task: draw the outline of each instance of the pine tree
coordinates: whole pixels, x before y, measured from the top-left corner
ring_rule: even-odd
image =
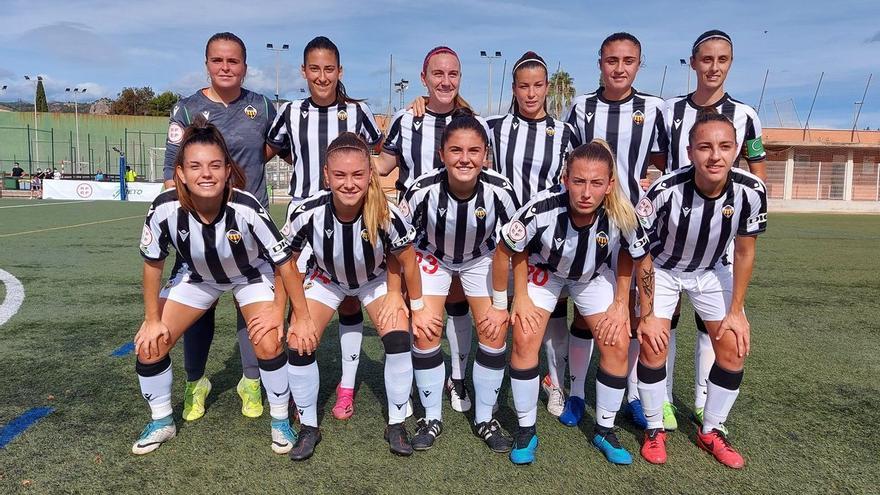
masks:
[[[36,111],[41,112],[48,112],[48,105],[44,87],[42,79],[39,79],[37,83],[36,92]]]

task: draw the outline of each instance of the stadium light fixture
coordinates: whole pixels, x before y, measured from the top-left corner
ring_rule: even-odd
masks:
[[[281,48],[275,48],[274,43],[267,43],[266,48],[271,51],[275,52],[276,78],[276,89],[275,93],[276,107],[279,105],[280,79],[280,56],[281,52],[289,51],[289,44],[282,44]]]
[[[498,58],[502,56],[502,51],[495,51],[493,55],[488,52],[484,50],[481,50],[480,53],[481,58],[487,59],[488,65],[488,77],[487,96],[488,106],[487,104],[488,113],[491,114],[492,112],[492,104],[491,106],[492,98],[491,94],[492,80],[492,60]]]
[[[80,139],[78,121],[78,94],[87,92],[87,88],[66,88],[66,92],[70,93],[72,92],[74,96],[75,110],[75,122],[77,145],[74,159],[77,172],[79,171],[80,155]]]
[[[395,91],[400,94],[400,109],[402,109],[404,105],[405,99],[405,92],[409,86],[409,80],[401,79],[398,83],[394,83]]]

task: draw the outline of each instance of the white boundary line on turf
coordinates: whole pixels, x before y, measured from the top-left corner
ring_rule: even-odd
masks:
[[[54,203],[25,204],[19,205],[0,206],[0,209],[17,208],[33,207],[48,206],[62,205],[69,204],[88,204],[96,202],[93,200],[91,201],[69,201]]]
[[[17,278],[8,272],[0,269],[0,282],[4,282],[6,289],[5,299],[0,307],[0,327],[4,324],[13,316],[17,313],[25,297],[25,292],[22,284]]]
[[[118,218],[84,223],[72,225],[63,226],[19,232],[4,234],[0,234],[0,238],[12,237],[15,236],[31,234],[59,230],[82,227],[87,226],[112,222],[137,218],[143,218],[143,215],[135,215],[131,216]]]

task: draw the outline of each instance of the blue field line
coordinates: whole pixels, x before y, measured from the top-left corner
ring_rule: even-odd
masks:
[[[133,342],[127,342],[119,347],[111,353],[111,356],[118,357],[122,357],[127,355],[134,351],[135,346]]]
[[[29,410],[17,417],[13,419],[6,425],[0,429],[0,448],[4,448],[27,429],[55,410],[50,407],[36,407]]]

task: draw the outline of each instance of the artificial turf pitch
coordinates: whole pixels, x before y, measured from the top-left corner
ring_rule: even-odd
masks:
[[[270,452],[268,409],[261,419],[243,418],[235,388],[240,375],[232,301],[225,295],[218,308],[216,336],[207,370],[213,385],[206,416],[190,424],[180,419],[184,378],[181,349],[174,349],[174,403],[179,436],[148,456],[134,457],[129,448],[149,418],[148,407],[139,394],[133,356],[113,357],[110,353],[131,339],[143,318],[138,245],[146,204],[114,202],[52,204],[48,201],[4,200],[0,202],[0,267],[20,279],[27,293],[19,312],[0,328],[0,429],[31,408],[50,406],[55,411],[0,450],[0,493],[605,493],[876,493],[876,477],[880,470],[877,429],[880,365],[880,282],[880,216],[770,214],[768,232],[759,239],[756,269],[746,305],[752,328],[752,355],[747,360],[742,392],[728,422],[734,444],[744,454],[748,466],[742,471],[727,470],[695,446],[695,427],[688,419],[692,408],[694,324],[686,308],[679,330],[675,391],[680,427],[668,440],[669,462],[664,466],[652,466],[638,456],[640,432],[619,415],[620,441],[635,455],[633,466],[611,466],[589,443],[592,429],[595,361],[587,388],[588,413],[580,428],[565,428],[545,411],[543,394],[538,418],[539,446],[536,464],[514,467],[505,455],[492,454],[469,430],[469,415],[454,412],[444,399],[444,431],[432,450],[405,459],[392,456],[382,438],[384,411],[382,345],[368,320],[359,372],[356,415],[349,421],[336,421],[330,413],[340,372],[336,322],[326,333],[318,353],[322,382],[319,407],[324,439],[311,460],[298,464]],[[506,378],[498,418],[511,431],[517,424]],[[274,219],[284,218],[282,205],[272,208]]]

